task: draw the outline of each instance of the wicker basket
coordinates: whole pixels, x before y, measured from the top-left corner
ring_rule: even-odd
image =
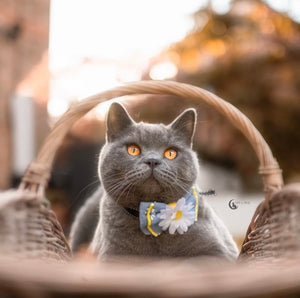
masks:
[[[211,297],[223,294],[229,297],[252,297],[266,295],[278,290],[277,294],[296,293],[300,292],[300,268],[296,265],[300,258],[297,252],[300,247],[300,183],[282,188],[283,184],[281,171],[269,147],[261,135],[248,118],[232,105],[206,90],[186,84],[168,81],[142,81],[135,83],[130,83],[92,96],[72,107],[58,121],[48,137],[36,159],[28,168],[18,190],[11,192],[2,203],[0,198],[0,262],[5,265],[0,267],[0,292],[22,297],[25,292],[31,297],[32,292],[37,296],[61,294],[60,297],[82,295],[153,297],[196,297]],[[203,101],[228,118],[234,126],[242,132],[251,144],[258,158],[260,165],[259,171],[264,185],[265,199],[258,207],[248,228],[240,256],[244,264],[215,266],[204,260],[178,262],[174,260],[165,261],[133,260],[120,259],[116,262],[108,265],[104,262],[99,268],[94,264],[72,262],[66,264],[71,256],[69,246],[61,228],[44,195],[56,152],[66,134],[76,121],[101,102],[118,97],[137,94],[170,95],[189,98],[196,104]],[[31,261],[13,261],[24,257],[53,261],[64,261],[59,265],[45,265]],[[265,265],[276,263],[282,270],[262,269]],[[29,272],[20,268],[34,268]],[[252,288],[255,282],[259,285]],[[286,275],[283,279],[282,272]]]

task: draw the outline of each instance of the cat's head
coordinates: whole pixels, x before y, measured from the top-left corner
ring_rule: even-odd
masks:
[[[195,153],[192,149],[192,141],[194,133],[196,120],[196,111],[193,109],[186,110],[181,114],[169,125],[143,123],[144,122],[137,123],[130,117],[124,107],[117,103],[113,103],[108,111],[106,124],[107,126],[106,139],[106,143],[101,151],[99,165],[99,174],[101,182],[107,193],[120,204],[126,207],[133,208],[138,208],[140,201],[160,201],[168,203],[177,200],[187,192],[195,182],[198,172],[198,161]]]

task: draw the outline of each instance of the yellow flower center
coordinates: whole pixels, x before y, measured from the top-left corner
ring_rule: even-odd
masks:
[[[181,218],[182,216],[182,211],[179,210],[177,211],[176,212],[174,220],[177,220]],[[167,204],[172,207],[174,209],[175,208],[177,203],[176,202],[172,202],[172,203]]]
[[[170,206],[174,209],[176,206],[176,202],[172,202],[168,204]]]
[[[175,220],[180,219],[182,216],[182,211],[178,210],[176,213],[175,218]]]

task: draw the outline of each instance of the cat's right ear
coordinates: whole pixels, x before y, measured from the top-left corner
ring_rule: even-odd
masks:
[[[117,138],[121,135],[124,131],[135,123],[129,115],[124,107],[120,104],[116,102],[115,102],[111,104],[111,105],[108,112],[106,122],[106,133],[107,141],[110,142],[114,141]]]

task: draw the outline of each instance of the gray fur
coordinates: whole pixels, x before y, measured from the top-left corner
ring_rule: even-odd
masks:
[[[80,209],[78,213],[76,214],[76,218],[72,225],[70,233],[70,244],[73,252],[79,250],[81,246],[85,245],[85,246],[89,245],[92,240],[94,232],[97,226],[99,219],[99,200],[103,194],[103,190],[100,186],[95,192],[85,203]]]
[[[177,234],[171,235],[166,231],[157,237],[144,235],[139,228],[139,219],[126,211],[124,207],[138,210],[140,201],[161,201],[167,203],[178,201],[196,182],[199,171],[198,159],[191,147],[196,121],[196,113],[194,109],[188,109],[181,114],[168,126],[160,124],[135,123],[120,104],[112,103],[107,118],[107,141],[101,151],[99,161],[99,174],[101,185],[99,193],[94,195],[79,212],[72,227],[71,234],[71,247],[75,251],[80,244],[93,237],[90,248],[99,258],[116,255],[162,256],[167,257],[220,256],[233,261],[237,256],[237,248],[230,234],[224,225],[204,199],[200,200],[199,206],[198,221],[191,226],[185,234],[181,235]],[[95,202],[100,206],[96,230],[92,229],[87,233],[87,228],[94,226],[90,223],[96,221],[91,206],[95,206]],[[138,145],[141,149],[141,154],[137,156],[128,155],[127,148],[129,144]],[[164,151],[169,148],[177,149],[178,154],[175,159],[169,160],[164,157]],[[153,169],[149,165],[149,160],[155,160],[157,164]]]

